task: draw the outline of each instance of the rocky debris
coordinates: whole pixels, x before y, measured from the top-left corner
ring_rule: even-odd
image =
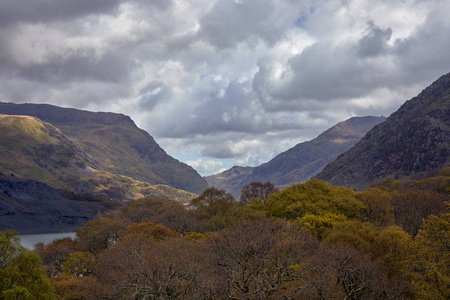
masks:
[[[46,184],[37,181],[12,178],[6,179],[1,177],[0,182],[0,230],[11,229],[16,230],[19,234],[34,233],[47,233],[72,231],[77,228],[81,227],[83,223],[93,218],[97,211],[85,205],[85,203],[80,201],[73,201],[65,199],[55,190]]]

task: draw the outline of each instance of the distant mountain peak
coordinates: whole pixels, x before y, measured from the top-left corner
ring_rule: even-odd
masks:
[[[206,177],[209,185],[224,189],[232,193],[235,197],[239,197],[240,192],[243,186],[253,181],[265,182],[269,181],[278,186],[284,186],[306,181],[316,174],[341,153],[345,151],[355,144],[362,136],[374,126],[384,121],[386,117],[380,117],[368,116],[366,117],[353,117],[345,121],[338,123],[321,134],[313,140],[297,144],[292,148],[278,155],[268,162],[256,167],[240,167],[236,166],[219,174]]]

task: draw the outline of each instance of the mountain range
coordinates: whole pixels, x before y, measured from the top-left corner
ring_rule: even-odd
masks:
[[[110,113],[97,113],[43,104],[22,104],[0,103],[0,230],[8,227],[17,229],[21,232],[50,232],[72,230],[103,211],[112,209],[122,202],[145,196],[169,196],[185,203],[206,189],[208,185],[227,190],[237,198],[242,187],[253,181],[270,181],[280,187],[306,181],[312,177],[324,180],[334,185],[351,187],[358,190],[363,189],[372,182],[388,177],[401,179],[450,166],[450,73],[441,77],[415,97],[407,101],[389,117],[353,117],[330,128],[311,141],[303,142],[278,155],[268,162],[257,167],[234,167],[222,173],[203,178],[191,167],[169,156],[146,131],[138,128],[130,118],[122,114]]]
[[[378,117],[369,116],[365,117],[354,117],[339,123],[328,129],[313,140],[300,143],[288,150],[278,155],[268,162],[256,167],[242,167],[236,166],[219,174],[206,177],[209,185],[229,191],[238,199],[242,187],[254,181],[264,182],[269,181],[277,186],[281,187],[291,185],[300,182],[305,182],[322,170],[326,165],[332,161],[340,154],[351,148],[358,141],[372,128],[376,125],[385,121],[386,117]]]
[[[450,72],[437,80],[415,97],[407,101],[384,122],[371,130],[353,147],[341,155],[315,177],[324,180],[334,185],[352,187],[356,189],[363,189],[371,182],[388,177],[397,178],[407,178],[425,172],[445,167],[450,165]]]

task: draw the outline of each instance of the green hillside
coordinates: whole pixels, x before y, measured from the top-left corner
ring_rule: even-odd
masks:
[[[26,116],[0,115],[0,168],[4,174],[20,178],[30,179],[46,183],[56,189],[65,190],[67,195],[74,197],[74,195],[90,195],[98,200],[107,201],[118,201],[136,199],[145,196],[155,196],[168,195],[182,202],[189,201],[195,194],[161,184],[154,185],[150,183],[137,180],[127,176],[113,173],[115,170],[124,169],[145,170],[144,166],[138,166],[120,146],[120,136],[115,137],[111,134],[105,134],[105,139],[98,139],[97,144],[92,146],[92,151],[86,146],[93,143],[77,141],[73,142],[57,128],[34,117]],[[112,153],[122,153],[123,157],[118,160],[123,162],[122,167],[114,165],[114,160],[107,156]],[[111,141],[116,141],[114,149]],[[92,133],[91,140],[96,139]],[[102,136],[97,131],[97,136]],[[94,161],[93,157],[99,158]]]

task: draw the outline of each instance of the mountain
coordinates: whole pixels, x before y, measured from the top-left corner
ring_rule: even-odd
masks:
[[[0,114],[32,116],[41,121],[41,125],[23,125],[24,130],[29,132],[28,126],[43,126],[50,137],[50,140],[34,141],[32,145],[28,145],[28,152],[33,154],[35,164],[31,164],[31,170],[16,170],[16,172],[29,172],[39,169],[43,177],[53,177],[52,170],[57,173],[60,168],[67,170],[74,169],[75,181],[79,181],[80,177],[90,173],[94,170],[115,176],[123,176],[133,181],[143,182],[153,185],[163,185],[198,194],[207,188],[207,182],[191,167],[169,156],[154,140],[147,132],[138,128],[130,118],[122,114],[99,112],[92,112],[43,104],[24,104],[0,103]],[[15,168],[6,169],[0,162],[0,169],[6,174],[12,172]],[[19,148],[23,146],[20,141],[16,141]],[[56,177],[56,183],[60,184],[60,180]],[[10,143],[5,141],[6,148]],[[53,143],[58,139],[57,146]],[[68,180],[62,180],[66,185]]]
[[[369,183],[386,177],[403,178],[416,174],[445,167],[450,165],[450,72],[437,80],[415,97],[407,101],[383,123],[370,130],[354,147],[341,155],[316,176],[316,178],[325,180],[334,185],[344,186],[362,189]]]
[[[230,169],[218,174],[207,176],[205,178],[210,186],[222,189],[230,193],[237,199],[239,199],[242,187],[243,187],[251,182],[252,174],[255,168],[253,167],[247,167],[235,166]]]
[[[79,148],[56,127],[37,118],[28,116],[0,115],[0,186],[0,231],[8,228],[13,229],[22,234],[29,233],[39,233],[71,231],[82,226],[83,223],[95,217],[100,213],[117,207],[117,202],[147,196],[156,196],[169,195],[183,202],[193,198],[194,194],[163,185],[152,185],[148,183],[134,180],[128,177],[94,169],[97,165],[89,154]]]
[[[222,173],[206,177],[209,185],[224,189],[230,192],[236,197],[238,197],[243,186],[253,181],[257,181],[264,182],[269,181],[278,186],[285,186],[300,182],[306,181],[323,169],[329,163],[334,160],[337,156],[350,148],[365,135],[364,134],[376,125],[384,121],[385,117],[369,117],[354,117],[339,123],[327,130],[311,141],[300,143],[288,150],[278,155],[268,162],[257,167],[242,167],[236,166]]]

